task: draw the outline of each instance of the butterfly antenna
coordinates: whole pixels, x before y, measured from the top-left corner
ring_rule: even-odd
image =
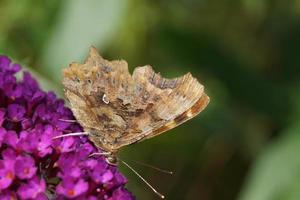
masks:
[[[88,135],[88,133],[86,132],[77,132],[75,133],[70,133],[57,136],[56,136],[51,139],[56,139],[65,137],[74,136]]]
[[[119,159],[120,161],[132,171],[146,184],[147,184],[147,186],[151,188],[151,190],[161,198],[163,199],[166,197],[160,193],[149,183],[136,171],[128,164],[124,161]]]
[[[149,164],[134,160],[131,160],[134,162],[140,165],[144,166],[157,170],[157,171],[172,175],[173,174],[175,173],[173,171],[165,170]]]
[[[76,120],[64,119],[59,119],[59,121],[67,122],[72,123],[76,123],[77,121]]]

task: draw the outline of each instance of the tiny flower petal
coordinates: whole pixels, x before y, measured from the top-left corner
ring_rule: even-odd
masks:
[[[2,155],[3,160],[7,161],[8,163],[8,161],[13,162],[15,162],[16,156],[16,154],[14,150],[10,148],[5,148],[7,149],[3,150]]]
[[[0,170],[0,190],[8,188],[10,186],[14,179],[14,175],[15,177],[13,170],[5,168],[1,169]]]
[[[56,149],[62,153],[70,152],[70,151],[74,150],[74,145],[75,139],[72,137],[66,137],[68,138],[63,138],[61,142],[60,140],[59,143],[56,147]]]
[[[134,198],[131,193],[130,193],[125,189],[121,187],[120,187],[114,191],[112,195],[108,200],[129,200]]]
[[[53,136],[49,135],[44,134],[44,135],[39,136],[39,140],[37,148],[38,152],[38,154],[40,157],[44,157],[46,155],[51,153],[52,151],[51,145],[52,141],[52,137]]]
[[[17,133],[15,131],[9,130],[11,131],[7,131],[5,135],[4,141],[3,142],[11,147],[16,148],[16,146],[19,140],[18,137]]]
[[[63,180],[63,182],[57,186],[57,193],[60,194],[64,195],[66,197],[73,198],[78,196],[86,192],[88,188],[88,183],[84,181],[81,178],[80,180],[76,182],[70,179],[65,179],[67,180]]]
[[[2,71],[7,70],[11,62],[11,61],[8,57],[4,56],[0,56],[0,70]]]
[[[13,151],[10,149],[6,149],[2,154],[2,156],[4,160],[0,160],[0,190],[3,189],[5,189],[9,187],[13,181],[15,177],[15,173],[14,168],[15,163],[14,158],[15,160],[15,155]]]
[[[0,199],[3,200],[17,200],[17,197],[15,193],[11,191],[7,190],[3,191],[0,193]]]
[[[26,111],[24,107],[18,104],[12,104],[8,106],[8,116],[11,120],[15,121],[19,121],[22,120]]]
[[[15,171],[17,176],[21,179],[28,179],[32,178],[35,174],[37,170],[37,168],[35,166],[34,159],[32,157],[28,156],[18,156],[16,160],[15,167]]]
[[[103,161],[104,162],[98,162],[96,166],[94,168],[91,176],[93,180],[97,183],[102,183],[100,184],[106,183],[112,179],[114,175],[113,174],[111,171],[106,169],[107,163]]]
[[[29,129],[32,125],[32,120],[30,119],[26,119],[22,121],[21,124],[23,130]]]
[[[39,177],[34,177],[25,184],[22,184],[19,188],[17,192],[17,193],[21,199],[33,199],[37,198],[40,194],[44,193],[46,188],[46,184],[44,180],[42,179],[37,178]]]
[[[109,170],[107,171],[106,172],[102,174],[101,181],[103,183],[105,183],[109,181],[113,178],[113,173]]]

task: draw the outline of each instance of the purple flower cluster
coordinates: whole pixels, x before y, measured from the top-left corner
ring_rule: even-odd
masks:
[[[26,71],[23,76],[23,80],[18,81],[14,75],[21,70],[21,66],[17,64],[13,64],[10,59],[4,56],[0,56],[0,200],[7,200],[19,199],[23,200],[32,199],[37,200],[52,199],[61,200],[65,199],[86,200],[106,199],[109,200],[125,200],[134,199],[132,195],[124,187],[126,180],[124,176],[114,167],[107,164],[103,157],[89,157],[90,154],[98,150],[89,142],[85,136],[77,137],[67,137],[53,140],[53,137],[66,133],[77,132],[81,132],[82,129],[79,124],[63,121],[60,119],[74,119],[70,109],[66,108],[63,101],[56,98],[55,94],[51,92],[46,93],[40,89],[37,83]]]

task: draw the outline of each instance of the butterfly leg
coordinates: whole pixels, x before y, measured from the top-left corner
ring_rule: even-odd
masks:
[[[64,119],[59,119],[59,121],[67,122],[72,123],[76,123],[77,121],[76,120]]]
[[[77,132],[75,133],[70,133],[57,136],[56,136],[51,139],[56,139],[65,137],[74,136],[88,135],[88,133],[86,132]]]
[[[112,154],[109,152],[96,152],[91,154],[90,153],[89,157],[96,156],[108,156]]]

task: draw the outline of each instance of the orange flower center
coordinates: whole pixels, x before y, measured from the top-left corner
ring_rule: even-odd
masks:
[[[6,178],[11,179],[15,178],[14,177],[14,173],[13,175],[12,171],[8,171],[7,176],[6,174]]]
[[[75,194],[75,190],[73,189],[69,189],[71,190],[67,190],[69,191],[67,192],[69,196],[74,196]]]
[[[29,168],[25,168],[23,172],[24,172],[24,174],[28,175],[30,171]]]
[[[15,196],[11,195],[10,198],[10,200],[16,200]]]

